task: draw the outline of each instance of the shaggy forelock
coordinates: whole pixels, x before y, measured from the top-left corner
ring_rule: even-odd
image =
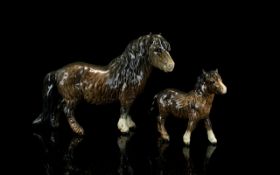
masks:
[[[156,35],[152,35],[151,39],[152,45],[153,43],[155,47],[163,48],[165,50],[170,51],[171,49],[169,42],[159,34],[154,34]]]
[[[217,72],[213,70],[209,72],[207,78],[210,79],[221,79],[221,78],[218,72]]]
[[[111,61],[110,66],[112,71],[111,73],[112,83],[118,85],[122,83],[122,81],[131,82],[136,82],[137,76],[141,70],[145,72],[149,71],[150,67],[151,67],[148,58],[148,51],[151,45],[152,44],[156,44],[155,47],[159,47],[164,49],[166,50],[170,50],[170,46],[168,42],[160,35],[144,35],[146,36],[142,36],[137,39],[130,42],[123,53],[117,58]],[[121,81],[114,77],[119,77],[117,76],[121,77]]]

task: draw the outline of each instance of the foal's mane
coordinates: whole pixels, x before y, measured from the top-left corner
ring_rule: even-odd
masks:
[[[197,77],[197,80],[195,86],[195,90],[200,91],[202,87],[205,83],[205,77],[203,73],[201,75]]]
[[[213,71],[211,71],[207,73],[203,73],[199,76],[198,75],[197,81],[195,85],[195,91],[199,93],[200,95],[203,91],[204,93],[204,91],[207,86],[206,80],[209,79],[214,76],[220,76],[217,72]],[[202,71],[204,72],[204,70]]]

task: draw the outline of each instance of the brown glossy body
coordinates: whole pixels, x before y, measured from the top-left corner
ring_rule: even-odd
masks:
[[[84,135],[84,130],[75,119],[74,112],[76,105],[82,100],[92,104],[100,104],[109,103],[115,101],[119,101],[121,105],[120,111],[121,115],[118,123],[118,127],[121,132],[128,132],[129,128],[136,127],[129,114],[130,107],[136,98],[142,91],[150,74],[152,67],[156,67],[166,72],[171,72],[173,69],[175,64],[169,53],[170,47],[169,43],[160,35],[153,35],[149,35],[143,36],[129,43],[124,52],[118,57],[114,59],[106,66],[99,66],[86,63],[74,63],[67,65],[60,69],[52,72],[47,75],[44,81],[43,98],[44,99],[43,112],[33,123],[35,124],[40,122],[50,116],[52,126],[58,126],[58,120],[54,111],[56,108],[52,102],[53,90],[56,88],[62,99],[58,104],[58,108],[63,110],[68,120],[70,126],[74,132],[80,135]]]

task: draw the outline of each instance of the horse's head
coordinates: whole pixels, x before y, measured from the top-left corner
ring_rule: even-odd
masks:
[[[216,69],[216,70],[208,72],[205,72],[203,69],[203,76],[205,84],[206,87],[208,92],[215,93],[226,94],[227,90],[227,88],[223,83],[221,77],[218,72],[218,69]]]
[[[150,40],[148,48],[148,55],[150,63],[155,67],[166,72],[172,72],[174,68],[175,64],[169,53],[169,52],[171,49],[170,44],[159,34],[153,35],[152,34],[148,36],[150,36]]]

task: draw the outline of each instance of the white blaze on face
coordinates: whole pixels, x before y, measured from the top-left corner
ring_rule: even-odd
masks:
[[[64,85],[65,82],[68,78],[68,74],[69,76],[68,72],[64,72],[63,75],[62,79],[59,84],[62,85]]]
[[[222,94],[226,94],[227,92],[227,88],[223,83],[221,80],[218,80],[219,85],[220,83],[221,88],[221,92]]]

